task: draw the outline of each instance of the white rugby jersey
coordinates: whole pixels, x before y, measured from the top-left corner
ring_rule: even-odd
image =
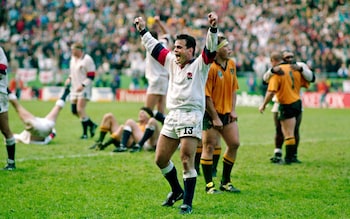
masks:
[[[149,84],[154,84],[160,78],[168,78],[169,75],[167,70],[165,69],[163,65],[161,65],[158,61],[154,59],[148,51],[146,53],[146,57],[145,61],[146,65],[145,72],[145,76],[148,81]],[[164,42],[161,44],[166,48],[167,48],[167,44],[168,43]]]
[[[2,47],[0,45],[0,69],[5,71],[7,74],[8,62],[8,61],[5,53]],[[0,74],[0,93],[2,93],[7,94],[8,80],[8,75],[6,74]]]
[[[313,72],[310,69],[306,63],[302,62],[296,62],[297,65],[302,67],[303,69],[302,74],[305,79],[309,82],[313,82],[314,78]]]
[[[76,90],[82,83],[87,87],[92,87],[92,82],[87,76],[87,74],[91,72],[95,73],[96,69],[95,63],[94,62],[91,56],[87,54],[84,54],[81,58],[77,58],[73,56],[71,57],[70,64],[71,90]]]
[[[213,33],[209,28],[206,40],[206,45],[201,55],[187,64],[182,68],[176,64],[176,59],[175,55],[165,48],[147,31],[142,37],[142,40],[148,52],[150,52],[154,58],[168,70],[169,74],[169,81],[166,105],[169,110],[177,109],[188,110],[198,110],[204,113],[205,107],[205,86],[209,68],[215,57],[217,45],[217,32]]]

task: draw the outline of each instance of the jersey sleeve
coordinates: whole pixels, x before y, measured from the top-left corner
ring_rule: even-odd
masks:
[[[87,77],[83,82],[84,85],[90,85],[94,79],[96,74],[96,66],[91,56],[87,55],[86,56],[86,64],[85,62],[86,77]]]
[[[8,65],[8,61],[4,51],[0,46],[0,73],[2,74],[6,74],[6,72]]]
[[[212,92],[214,83],[213,81],[214,79],[213,75],[214,77],[215,70],[212,66],[209,70],[205,88],[205,96],[211,97],[212,96]]]
[[[303,77],[307,80],[305,81],[312,82],[315,80],[315,76],[313,72],[311,70],[306,63],[302,62],[297,62],[297,65],[301,66],[303,70],[302,73]]]
[[[209,64],[213,62],[216,55],[217,46],[218,40],[217,33],[217,29],[215,28],[209,28],[206,39],[206,43],[204,48],[202,52],[202,57],[204,61],[204,63],[208,65]]]
[[[274,92],[278,91],[279,87],[278,81],[279,77],[278,79],[279,76],[277,75],[273,75],[270,79],[268,84],[268,88],[267,90],[271,92]]]
[[[142,37],[142,42],[144,45],[146,49],[152,56],[155,59],[162,65],[164,66],[165,64],[166,59],[167,55],[170,51],[166,48],[157,40],[153,37],[152,36],[150,32],[146,32]]]

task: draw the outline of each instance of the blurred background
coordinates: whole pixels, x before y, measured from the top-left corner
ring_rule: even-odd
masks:
[[[179,33],[187,33],[196,37],[198,46],[197,53],[201,51],[208,27],[206,14],[212,10],[219,14],[219,30],[224,33],[231,43],[233,52],[232,57],[236,62],[241,92],[252,94],[263,95],[266,89],[261,82],[262,75],[270,66],[269,54],[274,51],[290,50],[294,52],[297,60],[307,63],[317,76],[317,81],[310,87],[309,91],[343,92],[343,82],[349,78],[350,58],[350,5],[344,0],[292,0],[244,0],[172,0],[132,0],[128,1],[96,0],[1,0],[0,15],[0,44],[8,55],[10,66],[10,89],[20,96],[23,89],[30,88],[32,97],[37,97],[44,86],[61,86],[69,72],[70,46],[73,41],[82,41],[85,46],[85,52],[91,55],[95,62],[98,74],[94,82],[96,87],[109,88],[114,93],[119,89],[143,90],[148,86],[144,76],[144,64],[145,50],[140,42],[140,38],[133,25],[133,19],[137,16],[145,17],[149,29],[161,32],[153,17],[158,15],[173,39]]]

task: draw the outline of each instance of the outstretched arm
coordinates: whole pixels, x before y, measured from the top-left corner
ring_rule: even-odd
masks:
[[[155,21],[160,28],[162,32],[162,34],[168,34],[168,32],[163,22],[161,21],[159,16],[156,16],[154,17]]]
[[[4,51],[0,46],[0,74],[6,75],[7,67],[8,69],[8,61]]]
[[[138,17],[134,19],[134,23],[142,38],[143,43],[146,49],[152,56],[154,58],[162,65],[164,66],[166,58],[167,55],[170,51],[163,46],[159,41],[152,36],[146,28],[145,23],[145,22],[142,17]]]
[[[265,95],[264,101],[263,102],[259,107],[259,112],[262,113],[263,113],[266,107],[266,106],[272,99],[275,94],[275,93],[271,91],[267,91]]]
[[[202,53],[203,61],[204,59],[205,64],[209,64],[212,63],[216,55],[217,45],[218,43],[217,26],[218,17],[216,13],[214,12],[212,12],[208,14],[208,22],[210,26],[207,36],[206,41],[205,47]]]

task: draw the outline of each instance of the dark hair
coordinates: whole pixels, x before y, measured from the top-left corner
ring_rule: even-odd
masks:
[[[282,55],[283,59],[286,55],[290,55],[294,56],[294,53],[292,51],[288,50],[284,50],[282,51]]]
[[[142,107],[141,110],[145,111],[150,117],[151,117],[155,116],[153,114],[153,112],[150,108],[146,107]]]
[[[196,42],[195,38],[189,35],[185,34],[179,34],[181,35],[177,35],[176,40],[185,40],[186,42],[186,48],[193,48],[193,55],[195,55]]]
[[[282,57],[284,62],[289,63],[290,63],[290,64],[294,62],[294,54],[293,52],[288,50],[284,50],[283,52],[282,50]]]

